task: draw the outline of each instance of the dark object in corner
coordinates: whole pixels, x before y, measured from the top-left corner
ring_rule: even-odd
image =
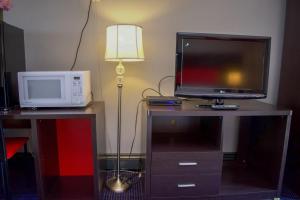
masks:
[[[300,30],[299,24],[300,12],[300,0],[287,0],[286,11],[285,35],[282,61],[282,65],[279,90],[278,103],[279,106],[282,106],[293,110],[293,119],[291,125],[291,127],[288,153],[287,158],[287,163],[285,175],[285,187],[291,189],[300,196],[300,159],[299,155],[300,149],[300,100],[299,102],[300,94],[299,78],[300,68],[299,69],[300,61],[300,44],[299,40]]]
[[[22,29],[15,27],[4,22],[0,22],[0,108],[1,110],[10,108],[19,105],[18,87],[17,76],[18,71],[25,71],[25,60],[24,33]]]

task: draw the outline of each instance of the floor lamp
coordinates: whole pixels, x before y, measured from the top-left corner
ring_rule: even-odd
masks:
[[[138,26],[134,25],[113,25],[107,27],[106,32],[106,47],[105,60],[119,62],[115,69],[117,76],[118,100],[118,116],[117,139],[117,175],[107,180],[106,184],[109,189],[117,193],[120,193],[125,191],[130,187],[130,183],[126,182],[126,180],[121,180],[120,173],[120,161],[121,139],[121,123],[122,101],[122,95],[123,81],[125,69],[122,63],[125,62],[144,61],[144,56],[142,38],[142,28]]]

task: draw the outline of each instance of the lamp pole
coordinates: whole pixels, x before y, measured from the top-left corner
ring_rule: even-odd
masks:
[[[118,98],[118,116],[117,135],[117,176],[113,176],[113,177],[107,180],[107,187],[111,190],[117,193],[121,193],[125,191],[129,188],[130,184],[125,181],[122,181],[120,175],[120,164],[121,144],[121,128],[122,122],[121,124],[122,110],[122,95],[123,81],[124,77],[123,75],[125,72],[125,68],[122,63],[122,61],[118,61],[120,62],[116,68],[117,78]]]
[[[122,92],[123,84],[119,84],[117,85],[118,89],[118,119],[117,136],[117,144],[117,174],[118,180],[120,177],[120,160],[121,144],[121,128],[122,122],[121,124],[122,108]]]

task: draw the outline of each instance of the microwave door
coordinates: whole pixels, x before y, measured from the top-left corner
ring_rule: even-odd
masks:
[[[52,105],[61,104],[66,102],[66,95],[65,97],[66,92],[65,77],[57,77],[52,76],[54,77],[26,77],[25,83],[25,87],[23,88],[26,88],[24,96],[26,101],[37,105]]]

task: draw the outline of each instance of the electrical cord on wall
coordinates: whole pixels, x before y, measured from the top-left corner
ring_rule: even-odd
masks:
[[[135,116],[134,129],[134,136],[131,145],[130,149],[129,158],[130,159],[132,155],[133,149],[135,143],[137,132],[137,125],[139,113],[139,109],[142,102],[146,101],[145,93],[148,91],[152,91],[156,93],[156,94],[160,96],[164,96],[161,92],[161,85],[163,81],[169,78],[176,77],[174,76],[166,76],[162,78],[161,78],[158,84],[158,90],[157,90],[153,88],[147,88],[143,90],[141,94],[142,98],[137,104]],[[142,164],[140,159],[140,164],[138,172],[135,173],[137,173],[139,178],[143,177],[142,176],[143,171],[142,170]],[[128,182],[129,181],[135,176],[132,176],[128,178]]]
[[[170,76],[166,76],[162,78],[161,78],[158,84],[158,91],[161,95],[161,83],[165,80],[171,78],[175,78],[175,76],[168,75]],[[162,96],[163,96],[163,95],[162,94]]]
[[[162,96],[158,91],[152,88],[147,88],[143,90],[141,94],[142,98],[138,103],[137,105],[135,117],[134,136],[131,145],[130,149],[129,158],[130,160],[132,153],[134,144],[136,139],[137,131],[137,124],[138,120],[139,108],[141,103],[146,100],[145,93],[145,92],[150,91],[152,91],[156,93],[161,96]],[[135,174],[139,174],[138,175],[140,179],[142,171],[141,168],[141,163],[140,166],[140,170],[137,171],[139,172],[135,172],[130,170],[120,170],[124,172],[129,172]],[[131,180],[134,178],[134,175],[133,176],[127,177],[126,181],[130,181]],[[131,182],[131,184],[136,184],[132,182]],[[114,169],[115,169],[115,165],[114,164]],[[115,171],[114,170],[114,175],[115,173]]]
[[[163,95],[156,90],[152,88],[147,88],[143,90],[142,93],[142,99],[140,100],[139,101],[137,105],[135,118],[134,135],[131,145],[129,156],[129,160],[131,158],[132,152],[136,137],[137,131],[137,123],[138,119],[139,109],[141,103],[146,100],[146,97],[144,96],[145,92],[150,91],[148,90],[153,91],[156,93],[160,96],[161,96]]]
[[[159,91],[152,88],[147,88],[143,90],[142,93],[142,99],[146,99],[147,97],[144,96],[145,93],[150,90],[151,91],[155,92],[156,93],[160,96],[163,96]]]
[[[92,6],[92,0],[90,0],[88,10],[87,17],[84,25],[81,31],[80,37],[79,40],[76,51],[74,60],[72,65],[70,69],[71,72],[75,67],[77,60],[79,51],[81,44],[84,31],[89,21],[91,8]]]
[[[144,101],[146,101],[145,93],[148,91],[152,91],[156,93],[160,96],[165,96],[160,92],[161,90],[161,85],[162,81],[163,81],[169,78],[173,78],[176,76],[166,76],[162,78],[161,78],[158,85],[158,90],[151,88],[147,88],[142,91],[142,99],[138,102],[136,110],[134,130],[134,136],[132,141],[129,155],[129,159],[130,159],[132,154],[133,148],[135,141],[137,133],[137,126],[139,110],[140,104]]]
[[[129,160],[130,159],[132,154],[133,148],[135,142],[137,131],[137,126],[138,116],[140,104],[145,100],[143,99],[141,99],[138,103],[137,105],[135,118],[135,122],[134,135],[131,145],[129,156]]]
[[[149,91],[155,92],[157,95],[162,96],[163,96],[160,91],[162,81],[168,78],[175,77],[173,76],[167,76],[160,79],[158,86],[158,90],[157,90],[153,88],[147,88],[142,91],[141,96],[142,98],[138,101],[136,109],[134,127],[134,136],[132,140],[130,148],[129,159],[131,158],[137,134],[137,127],[139,112],[141,103],[145,101],[146,101],[147,96],[146,98],[145,94],[148,90]],[[138,180],[133,181],[136,176],[136,174],[138,174],[138,178],[141,178],[142,176],[143,171],[142,170],[142,165],[141,160],[139,160],[140,164],[139,163],[139,168],[137,171],[127,170],[122,170],[120,171],[126,172],[130,172],[132,175],[128,177],[129,176],[125,176],[126,179],[123,179],[127,182],[133,185],[134,184],[138,182]],[[115,171],[114,169],[114,173],[115,175]],[[115,165],[114,168],[115,170]]]

